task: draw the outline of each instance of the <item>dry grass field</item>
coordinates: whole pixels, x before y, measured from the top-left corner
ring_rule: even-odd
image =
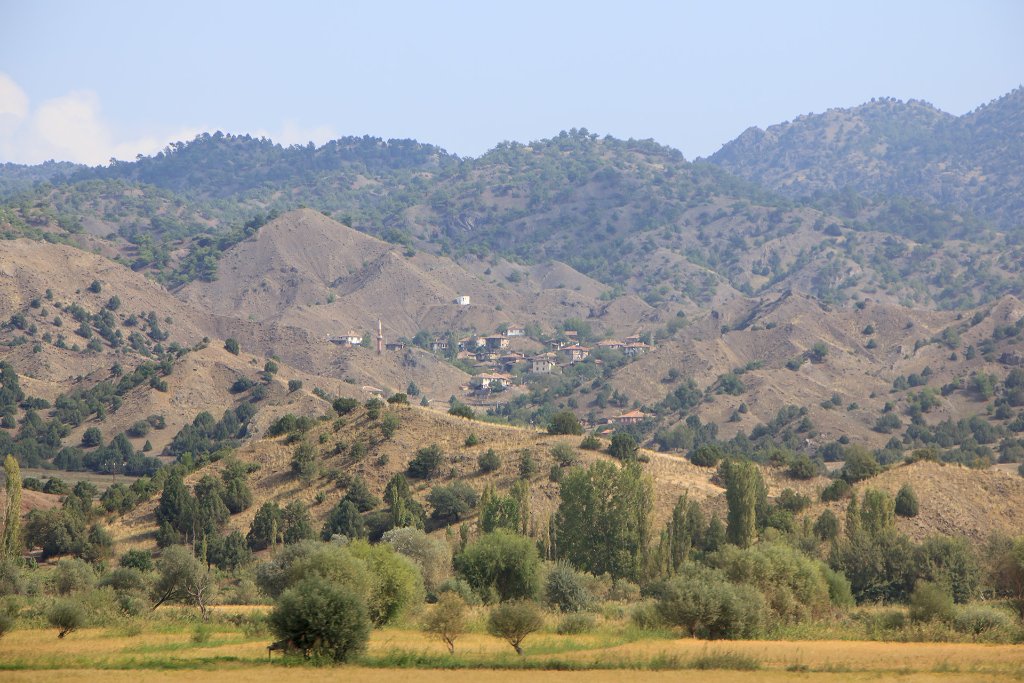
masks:
[[[340,667],[307,666],[295,659],[267,658],[268,634],[247,633],[229,624],[217,622],[199,639],[192,625],[162,620],[124,627],[82,629],[59,641],[53,629],[18,629],[0,639],[0,681],[131,680],[208,680],[214,674],[218,681],[274,682],[331,680],[362,681],[504,681],[508,680],[601,682],[634,680],[717,681],[1007,681],[1024,679],[1024,653],[1019,646],[960,643],[895,643],[852,641],[706,641],[648,636],[636,638],[604,631],[582,636],[562,636],[551,633],[535,634],[525,642],[526,655],[519,659],[504,642],[480,633],[470,633],[457,641],[457,657],[449,660],[444,646],[415,630],[391,628],[373,632],[368,651],[356,665]]]

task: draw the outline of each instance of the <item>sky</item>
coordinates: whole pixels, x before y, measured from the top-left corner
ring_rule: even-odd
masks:
[[[913,0],[650,2],[443,2],[264,2],[196,1],[154,2],[0,0],[0,162],[35,163],[50,159],[105,165],[111,157],[129,160],[205,131],[265,136],[284,144],[321,143],[344,135],[413,138],[464,156],[477,156],[505,140],[529,142],[575,127],[623,138],[650,138],[681,150],[688,159],[709,155],[750,126],[764,127],[828,108],[854,106],[880,96],[925,100],[950,113],[961,115],[1024,84],[1024,3],[1019,0]]]

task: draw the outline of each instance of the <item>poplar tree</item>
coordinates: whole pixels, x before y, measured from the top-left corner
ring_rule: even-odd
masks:
[[[5,458],[4,467],[6,482],[6,496],[7,500],[2,537],[0,537],[0,557],[9,558],[18,555],[20,550],[20,524],[21,490],[22,485],[19,466],[17,461],[11,454]]]

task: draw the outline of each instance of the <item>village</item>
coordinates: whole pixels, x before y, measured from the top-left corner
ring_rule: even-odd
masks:
[[[413,339],[385,340],[382,321],[378,320],[376,338],[369,332],[361,333],[354,331],[328,339],[333,343],[346,349],[376,350],[377,354],[403,352],[413,346],[445,359],[472,375],[470,381],[461,387],[463,394],[459,399],[466,404],[481,407],[493,406],[498,400],[508,400],[529,390],[529,385],[547,376],[558,374],[579,363],[602,365],[609,352],[620,354],[630,361],[654,350],[649,335],[638,333],[619,339],[584,340],[576,329],[561,329],[549,334],[543,334],[538,327],[514,323],[501,324],[490,334],[472,334],[461,336],[453,331],[433,335],[421,330]],[[600,423],[612,426],[624,426],[638,424],[650,416],[635,408],[625,413],[601,419]],[[470,296],[460,296],[453,303],[459,306],[470,306]],[[383,393],[374,387],[363,387],[370,393]]]

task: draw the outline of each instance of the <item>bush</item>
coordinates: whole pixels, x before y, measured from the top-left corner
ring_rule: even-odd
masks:
[[[55,603],[50,609],[47,614],[48,623],[59,630],[58,638],[62,638],[84,625],[86,618],[85,611],[79,603],[71,600],[62,600]]]
[[[791,478],[801,480],[807,480],[812,478],[818,474],[819,467],[805,454],[800,454],[793,458],[789,465],[787,473]]]
[[[593,451],[601,449],[601,441],[595,436],[591,434],[584,437],[579,446],[580,449]]]
[[[477,494],[465,481],[457,480],[448,485],[441,485],[433,487],[427,497],[427,502],[434,508],[430,517],[442,524],[453,524],[463,519],[471,513],[477,504]]]
[[[455,640],[465,632],[467,626],[466,611],[466,602],[458,595],[452,592],[446,592],[440,596],[436,604],[427,615],[423,623],[423,631],[439,638],[447,645],[450,653],[454,655],[454,648]]]
[[[895,513],[902,517],[916,517],[919,512],[919,504],[915,493],[910,484],[904,484],[898,491],[895,501]]]
[[[440,592],[440,587],[450,575],[452,554],[451,547],[444,540],[428,536],[423,530],[410,527],[404,527],[390,530],[383,534],[382,541],[390,545],[397,552],[413,561],[420,570],[426,589],[431,592]]]
[[[478,464],[479,468],[482,473],[488,473],[497,470],[501,464],[501,458],[492,448],[485,452],[478,457]]]
[[[850,495],[852,488],[848,482],[842,479],[836,479],[821,491],[821,502],[832,502],[840,500]]]
[[[448,413],[451,415],[461,417],[468,419],[475,419],[475,414],[470,406],[463,404],[456,404],[449,408]]]
[[[143,575],[139,570],[127,567],[120,567],[110,572],[102,577],[98,584],[101,588],[109,586],[118,592],[133,592],[140,593],[145,591],[147,587],[146,581]]]
[[[552,417],[547,428],[549,434],[556,435],[579,435],[584,432],[576,415],[570,410],[556,412]]]
[[[543,619],[540,611],[534,603],[527,601],[505,602],[491,610],[488,618],[487,629],[491,635],[506,639],[519,656],[523,654],[521,643],[530,634],[540,629],[543,625]]]
[[[569,565],[564,563],[558,563],[549,572],[545,582],[544,593],[545,601],[549,607],[556,608],[563,612],[578,612],[587,610],[592,604],[594,600],[586,586],[583,577]]]
[[[840,525],[838,518],[832,511],[825,509],[819,516],[815,522],[813,528],[813,532],[817,538],[823,541],[830,541],[834,539],[838,536]]]
[[[613,436],[608,451],[611,456],[624,461],[634,460],[637,456],[639,447],[633,436],[625,432],[616,432]]]
[[[333,400],[332,407],[338,415],[344,415],[350,413],[360,405],[357,399],[343,397]]]
[[[318,576],[304,579],[281,595],[269,617],[270,628],[276,637],[291,649],[305,651],[340,662],[347,661],[364,650],[369,639],[370,623],[366,606],[358,592],[349,586],[332,582]]]
[[[392,623],[404,613],[420,606],[425,598],[423,579],[416,565],[410,559],[399,554],[388,544],[370,545],[367,541],[353,541],[347,548],[353,557],[364,562],[368,570],[369,588],[366,601],[369,616],[374,625],[379,627]]]
[[[723,452],[719,446],[712,444],[704,444],[690,452],[690,459],[693,464],[702,467],[715,467],[723,456]]]
[[[290,379],[287,384],[288,393],[292,393],[300,390],[303,386],[303,382],[298,379]]]
[[[411,477],[423,479],[431,478],[436,475],[440,468],[443,457],[441,449],[436,443],[419,449],[407,467],[406,474]]]
[[[669,625],[683,628],[690,636],[712,639],[727,638],[752,638],[761,631],[765,603],[763,595],[750,585],[732,585],[718,573],[705,571],[690,576],[674,578],[663,585],[657,604],[657,611],[662,621]]]
[[[561,635],[577,635],[589,632],[595,628],[596,620],[592,614],[580,613],[575,613],[567,615],[561,619],[556,628],[556,632]]]
[[[918,581],[913,592],[910,597],[909,617],[913,622],[927,622],[937,620],[947,622],[952,621],[954,614],[954,603],[952,595],[949,589],[939,584],[926,581]]]
[[[224,346],[225,350],[234,355],[239,355],[240,351],[240,347],[238,341],[233,338],[229,338],[225,340]]]
[[[4,609],[0,609],[0,639],[2,639],[4,635],[12,631],[15,625],[16,620],[16,616],[13,612],[13,610]]]
[[[862,447],[852,446],[846,449],[844,465],[841,472],[841,478],[852,484],[873,477],[882,470],[874,455]]]
[[[471,433],[465,438],[464,445],[467,447],[472,447],[478,445],[480,442],[480,440],[475,433]]]
[[[61,595],[67,595],[71,593],[86,590],[92,588],[96,581],[96,576],[91,566],[83,560],[76,558],[66,558],[58,561],[53,574],[53,584],[57,593]]]
[[[576,451],[572,446],[567,443],[562,442],[555,445],[551,450],[552,455],[559,467],[569,467],[578,463],[578,459]]]
[[[467,581],[481,599],[487,602],[533,598],[538,590],[538,574],[540,560],[536,545],[528,538],[500,529],[490,533],[486,533],[467,545],[464,551],[456,557],[454,563],[457,573]]]
[[[976,605],[961,606],[953,616],[953,626],[956,631],[977,637],[993,631],[1011,628],[1015,624],[1012,615],[1004,611],[988,605]]]

